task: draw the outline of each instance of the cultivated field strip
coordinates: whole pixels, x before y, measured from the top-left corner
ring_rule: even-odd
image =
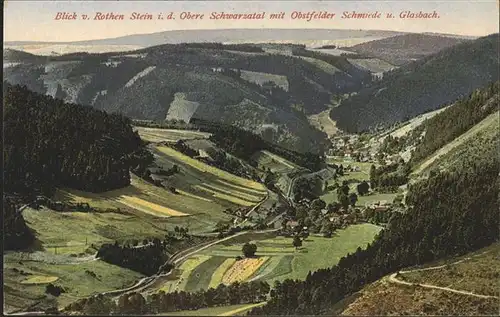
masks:
[[[266,195],[259,196],[243,193],[243,192],[230,189],[226,189],[220,186],[208,184],[209,183],[203,183],[201,186],[209,188],[209,189],[233,196],[234,196],[247,201],[256,203],[262,200],[262,198]]]
[[[186,164],[195,169],[201,172],[211,174],[224,180],[235,184],[253,189],[265,191],[264,185],[251,180],[236,176],[212,166],[206,164],[181,153],[171,148],[163,146],[158,146],[157,149],[164,154],[171,157],[184,164]]]
[[[269,257],[261,257],[257,258],[247,258],[237,261],[227,270],[222,279],[222,283],[227,285],[231,284],[235,282],[243,282],[247,280],[256,270],[258,270],[261,265],[269,259]]]
[[[202,289],[208,289],[212,276],[213,272],[227,259],[223,257],[213,256],[199,265],[193,270],[191,272],[189,276],[185,287],[185,291],[192,292]]]
[[[213,195],[213,197],[219,198],[235,204],[248,207],[253,205],[255,204],[254,202],[250,202],[234,196],[222,193],[218,191],[205,187],[201,185],[195,185],[194,188],[207,192]]]
[[[267,194],[267,190],[257,190],[250,188],[241,186],[222,180],[218,179],[217,182],[218,183],[231,187],[240,191],[249,193],[250,194],[255,194],[261,196],[265,195]]]
[[[222,281],[224,275],[228,269],[232,267],[236,260],[235,258],[227,258],[214,272],[211,279],[209,286],[211,288],[216,288],[220,283],[221,285]]]
[[[155,142],[169,141],[188,140],[204,138],[203,139],[209,138],[211,134],[209,133],[191,130],[187,130],[165,129],[159,128],[137,127],[133,128],[139,133],[140,137],[148,141]]]
[[[261,279],[264,279],[276,269],[281,262],[284,256],[273,256],[263,265],[257,270],[254,273],[250,278],[249,281],[253,281]]]
[[[173,209],[156,204],[142,199],[137,197],[129,196],[125,195],[121,195],[117,200],[119,202],[125,204],[130,207],[138,209],[145,212],[148,212],[148,210],[152,210],[149,213],[155,214],[161,216],[172,216],[174,217],[187,216],[188,214],[177,211]]]
[[[188,259],[184,262],[183,262],[179,268],[182,272],[180,277],[179,280],[175,281],[176,284],[172,291],[180,291],[184,290],[188,281],[190,275],[194,269],[203,263],[211,258],[210,256],[202,255],[198,255],[196,256]]]
[[[33,276],[26,279],[21,282],[21,284],[27,284],[31,285],[40,284],[46,284],[54,282],[59,279],[58,278],[57,276],[45,276],[39,275],[37,276]]]

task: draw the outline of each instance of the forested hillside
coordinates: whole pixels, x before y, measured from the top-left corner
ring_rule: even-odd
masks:
[[[37,194],[52,195],[56,186],[62,186],[94,192],[99,192],[125,186],[130,183],[130,170],[141,171],[152,161],[152,155],[145,150],[138,135],[132,131],[130,120],[120,115],[109,115],[102,111],[78,105],[65,103],[52,97],[31,92],[26,87],[16,86],[4,82],[4,163],[3,176],[5,192],[4,201],[5,236],[6,248],[13,249],[28,247],[34,237],[27,227],[21,214],[16,210],[20,205],[29,201]]]
[[[467,41],[463,39],[459,38],[441,36],[426,34],[421,34],[409,33],[371,41],[362,43],[346,49],[364,55],[380,58],[394,65],[401,66],[414,60],[422,58],[428,55],[436,53],[441,50],[458,44]]]
[[[497,143],[491,143],[486,147],[481,149],[481,156],[464,155],[460,164],[451,167],[445,172],[434,173],[427,179],[410,186],[406,202],[411,208],[406,214],[395,213],[387,227],[366,250],[358,249],[355,253],[341,259],[337,265],[329,269],[316,271],[309,275],[305,281],[297,281],[287,280],[282,283],[277,283],[271,293],[271,298],[265,306],[253,310],[250,314],[261,315],[274,315],[278,314],[295,315],[320,314],[328,312],[332,305],[363,286],[399,269],[445,257],[459,255],[489,245],[499,239],[498,199],[499,189],[498,183],[499,163],[497,152]]]
[[[427,121],[417,129],[413,133],[418,135],[425,131],[423,138],[418,143],[411,159],[412,163],[417,163],[428,156],[466,131],[490,114],[497,110],[500,96],[500,82],[498,81],[485,88],[474,91],[471,95],[458,101],[452,106]]]
[[[130,120],[120,115],[113,114],[109,115],[102,111],[74,104],[69,104],[57,99],[29,91],[26,87],[14,86],[4,83],[4,186],[10,192],[24,194],[36,192],[48,192],[58,185],[94,192],[99,192],[126,186],[130,183],[129,169],[148,164],[151,158],[146,152],[138,135],[132,131]]]
[[[357,132],[391,125],[397,122],[405,121],[427,111],[434,110],[469,94],[475,89],[482,87],[498,79],[499,73],[498,48],[498,33],[472,41],[465,42],[431,55],[385,74],[383,79],[342,102],[340,106],[331,110],[331,118],[336,121],[339,128],[352,132]]]
[[[79,105],[69,104],[57,99],[29,91],[26,87],[14,86],[4,83],[4,126],[5,130],[4,145],[4,186],[10,192],[28,194],[37,191],[49,191],[58,185],[94,192],[99,192],[125,186],[130,183],[129,169],[148,164],[148,156],[138,135],[132,131],[130,120],[120,115],[112,114]]]
[[[301,45],[275,45],[270,53],[266,45],[246,44],[225,45],[218,43],[190,43],[186,44],[166,44],[128,52],[95,54],[81,53],[44,57],[8,50],[4,65],[5,79],[13,84],[27,85],[31,90],[63,99],[68,102],[90,105],[101,110],[120,113],[135,119],[159,120],[172,119],[188,121],[192,118],[223,122],[256,132],[270,141],[294,150],[305,151],[319,151],[318,144],[325,140],[325,135],[314,129],[309,123],[306,116],[326,110],[332,96],[356,91],[371,81],[370,73],[352,65],[346,57],[325,55],[305,50]],[[292,57],[291,49],[298,51]]]

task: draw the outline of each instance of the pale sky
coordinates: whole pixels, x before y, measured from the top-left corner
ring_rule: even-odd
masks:
[[[499,24],[498,0],[412,1],[238,1],[70,1],[45,1],[5,0],[4,5],[4,41],[75,41],[108,38],[134,34],[151,33],[170,30],[197,29],[262,28],[315,28],[348,29],[370,29],[415,32],[430,32],[480,36],[498,32]],[[286,18],[282,20],[209,20],[210,12],[223,12],[228,13],[248,13],[265,11],[268,17],[271,13],[286,12]],[[293,11],[309,12],[323,10],[337,14],[333,20],[314,20],[309,22],[289,19]],[[395,15],[395,19],[341,19],[342,13],[353,10],[360,13],[380,12],[384,15],[389,12]],[[175,12],[177,20],[133,21],[127,18],[134,12],[151,13],[156,17],[159,13]],[[399,19],[400,12],[408,10],[416,13],[438,11],[440,19]],[[56,12],[63,12],[90,15],[91,20],[55,21]],[[95,12],[125,14],[126,20],[121,21],[94,21]],[[181,20],[179,16],[181,12],[205,13],[205,17],[202,21]]]

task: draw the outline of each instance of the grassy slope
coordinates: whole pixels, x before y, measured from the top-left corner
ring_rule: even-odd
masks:
[[[207,231],[206,224],[212,225],[220,219],[227,219],[226,215],[221,212],[225,207],[212,201],[208,201],[203,197],[197,197],[196,193],[187,193],[174,194],[163,188],[152,185],[133,175],[131,185],[124,188],[103,193],[95,194],[66,189],[57,193],[56,198],[64,201],[83,202],[90,202],[90,204],[108,204],[114,207],[118,207],[142,218],[149,218],[164,230],[166,225],[169,229],[179,225],[189,225],[191,232]],[[167,214],[162,213],[144,204],[144,201],[152,204],[169,208],[190,215],[187,217],[174,217],[164,218]],[[135,202],[130,200],[130,197],[141,199],[140,204],[135,204]]]
[[[425,161],[421,163],[413,170],[412,174],[417,175],[419,174],[432,164],[436,160],[445,155],[462,144],[472,139],[470,138],[476,137],[478,133],[490,127],[494,126],[498,127],[499,112],[495,112],[487,117],[467,131],[461,135],[451,142],[447,144],[430,156]]]
[[[277,155],[267,151],[259,151],[252,156],[252,159],[257,162],[259,168],[267,170],[268,169],[275,173],[285,173],[290,172],[295,169],[300,168],[297,165]]]
[[[136,272],[105,263],[101,261],[95,261],[78,264],[51,264],[38,261],[26,261],[21,253],[9,253],[4,256],[4,285],[5,295],[4,299],[6,308],[10,311],[16,309],[24,309],[38,302],[40,303],[38,307],[43,308],[48,299],[43,299],[46,284],[28,285],[20,283],[27,278],[13,269],[21,270],[36,275],[54,276],[59,278],[54,284],[63,286],[66,290],[57,300],[60,306],[64,306],[75,300],[85,297],[97,292],[103,292],[132,285],[137,280],[143,276]],[[96,277],[94,277],[85,271],[96,273]]]
[[[168,141],[175,142],[179,140],[188,140],[202,138],[208,138],[210,135],[210,133],[188,130],[164,129],[158,128],[138,127],[134,127],[134,130],[138,131],[141,138],[147,141],[153,142],[157,142]]]
[[[17,260],[29,261],[31,277],[52,276],[57,279],[56,284],[62,285],[69,290],[59,299],[63,305],[80,296],[88,295],[93,292],[110,290],[130,284],[141,276],[140,274],[98,261],[82,262],[84,255],[90,261],[95,250],[91,245],[99,245],[117,240],[122,241],[155,237],[163,238],[167,230],[173,230],[175,226],[187,226],[192,233],[207,232],[218,220],[227,220],[227,216],[221,211],[228,206],[206,197],[193,190],[189,183],[185,191],[180,189],[180,194],[174,194],[163,188],[152,185],[132,175],[131,185],[122,189],[96,194],[67,189],[58,189],[55,199],[70,202],[85,202],[94,207],[103,209],[119,207],[124,213],[106,213],[56,212],[45,208],[38,210],[26,208],[23,213],[28,224],[36,233],[41,252],[29,255],[18,252],[11,253],[6,261],[10,259],[11,265],[19,266]],[[188,164],[182,164],[181,169],[184,174],[179,177],[186,184],[189,180],[185,176],[194,175],[193,179],[201,180],[247,198],[251,196],[260,198],[265,196],[262,185],[248,180],[236,177],[226,172],[204,165],[196,165],[198,169]],[[24,308],[42,299],[45,285],[20,284],[28,278],[18,272],[10,270],[6,284],[10,295],[6,300],[11,309]],[[144,211],[154,211],[158,208],[162,209],[171,208],[189,214],[189,216],[163,218]],[[187,269],[180,275],[185,275],[186,284],[191,269]],[[97,279],[87,274],[85,269],[97,274]],[[209,283],[211,274],[202,286]],[[177,155],[174,159],[185,161]]]
[[[367,286],[357,293],[353,302],[343,307],[342,315],[382,315],[401,314],[413,315],[417,314],[436,315],[496,315],[500,308],[498,299],[487,299],[452,293],[447,291],[408,286],[390,283],[386,277]],[[400,274],[399,279],[408,279],[416,283],[422,283],[439,286],[449,287],[454,289],[474,291],[481,294],[494,292],[498,297],[498,272],[500,268],[497,260],[500,252],[500,244],[496,243],[491,246],[459,258],[453,258],[429,264],[424,267],[433,267],[455,262],[462,259],[472,258],[461,263],[440,269],[404,274]]]
[[[266,234],[249,234],[230,241],[226,245],[222,244],[216,245],[201,252],[201,254],[211,256],[211,259],[196,267],[189,276],[186,286],[186,290],[195,290],[201,288],[206,288],[210,285],[214,285],[216,281],[220,281],[229,268],[227,259],[233,259],[241,254],[242,245],[246,242],[253,241],[258,247],[256,257],[269,257],[262,266],[255,268],[245,280],[264,280],[272,283],[276,280],[283,280],[289,278],[305,278],[308,272],[332,266],[343,256],[350,252],[354,252],[359,246],[363,247],[368,243],[372,241],[374,236],[380,231],[380,227],[369,224],[351,226],[343,230],[339,230],[333,238],[329,239],[321,237],[312,236],[303,242],[303,246],[298,251],[293,247],[291,238],[277,237]],[[224,269],[220,268],[222,264]]]
[[[228,316],[241,315],[252,308],[263,305],[265,303],[259,303],[255,304],[244,304],[225,306],[205,308],[197,310],[183,311],[174,312],[163,314],[169,316]]]
[[[227,208],[235,208],[243,206],[248,207],[253,206],[267,196],[267,191],[263,185],[251,180],[239,177],[189,157],[168,147],[162,146],[158,146],[154,148],[157,164],[166,169],[170,168],[175,164],[180,168],[180,172],[168,178],[168,183],[176,188],[202,198],[209,199],[219,206],[218,210],[223,210]],[[212,211],[212,209],[200,206],[198,212]]]
[[[339,132],[336,126],[336,122],[331,119],[329,113],[330,113],[330,109],[328,109],[318,114],[312,115],[311,114],[308,118],[310,123],[319,130],[325,132],[329,138],[330,137],[335,135]]]
[[[348,59],[349,62],[353,64],[366,69],[374,73],[379,73],[388,71],[394,68],[395,68],[395,66],[383,60],[376,58],[370,58],[368,59]]]
[[[354,252],[359,246],[364,247],[373,240],[373,237],[379,232],[381,228],[377,226],[369,224],[354,225],[336,233],[332,239],[317,237],[310,237],[304,242],[301,248],[294,257],[292,261],[292,272],[288,274],[279,277],[280,281],[287,278],[296,279],[304,279],[309,271],[313,271],[322,268],[329,267],[337,263],[340,259],[348,253]]]

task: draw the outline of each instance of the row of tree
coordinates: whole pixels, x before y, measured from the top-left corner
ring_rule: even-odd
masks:
[[[194,310],[207,307],[212,307],[241,304],[258,303],[266,300],[271,287],[267,282],[256,282],[242,283],[236,282],[228,286],[221,284],[216,288],[189,293],[183,291],[179,292],[166,293],[161,291],[145,298],[139,293],[123,294],[116,303],[108,297],[99,295],[77,301],[69,305],[65,310],[69,312],[77,311],[88,315],[132,315],[155,314],[185,310]]]

